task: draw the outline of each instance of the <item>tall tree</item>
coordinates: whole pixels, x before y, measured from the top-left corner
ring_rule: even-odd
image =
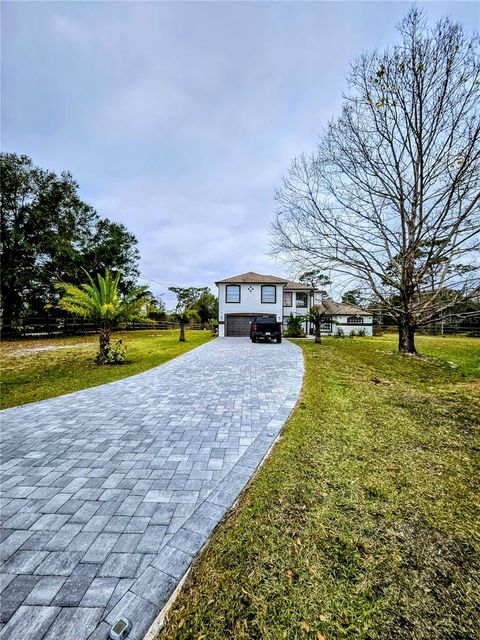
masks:
[[[329,124],[315,154],[295,159],[277,194],[278,209],[273,228],[274,251],[299,269],[318,268],[355,278],[359,285],[369,288],[397,322],[399,330],[399,350],[404,353],[415,353],[415,329],[464,300],[474,297],[480,290],[479,254],[480,244],[480,63],[478,36],[468,36],[462,27],[446,17],[430,28],[418,9],[412,8],[400,25],[401,43],[388,51],[363,54],[354,62],[349,79],[349,90],[340,116]]]
[[[2,269],[1,274],[1,300],[3,325],[14,323],[22,313],[43,314],[47,305],[54,306],[58,300],[58,293],[55,288],[55,281],[80,282],[84,276],[82,269],[99,272],[108,267],[122,272],[119,283],[120,291],[125,292],[133,286],[138,275],[137,263],[139,258],[136,239],[123,225],[100,218],[93,208],[81,200],[78,194],[78,185],[69,172],[58,174],[35,166],[28,156],[2,152],[0,159],[2,177],[0,194],[1,248]]]
[[[103,272],[106,268],[120,273],[119,292],[125,293],[135,287],[139,274],[138,263],[140,255],[137,246],[137,239],[123,224],[106,219],[98,219],[81,252],[83,267],[87,264],[92,272]]]
[[[332,284],[332,280],[327,276],[317,269],[307,271],[303,272],[299,277],[300,282],[309,286],[317,290],[320,294],[322,298],[328,297],[327,287]]]
[[[173,292],[177,298],[177,302],[174,315],[180,325],[179,342],[185,342],[185,326],[189,324],[192,319],[198,315],[195,309],[195,305],[203,294],[209,291],[208,287],[169,287],[169,291]]]
[[[194,304],[194,308],[198,314],[201,324],[203,325],[209,322],[210,320],[218,318],[218,298],[208,289],[202,292]]]
[[[360,306],[364,298],[362,290],[358,288],[349,290],[344,293],[341,300],[343,304],[350,304],[356,306]]]

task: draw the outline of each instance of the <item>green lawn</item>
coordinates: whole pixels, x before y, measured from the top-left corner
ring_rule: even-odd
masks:
[[[2,359],[1,408],[9,407],[56,396],[105,383],[136,374],[161,364],[211,339],[210,331],[187,331],[187,342],[179,343],[177,330],[162,331],[153,329],[144,331],[135,331],[113,334],[113,340],[122,339],[127,347],[127,358],[124,364],[112,366],[107,365],[97,366],[94,362],[98,339],[97,335],[68,338],[59,338],[11,341],[2,343]],[[34,351],[46,347],[54,347],[54,350]]]
[[[306,380],[303,395],[273,453],[224,524],[219,527],[191,573],[172,610],[158,640],[212,640],[347,639],[464,640],[477,638],[480,627],[480,543],[478,466],[480,399],[480,339],[420,337],[417,344],[424,358],[403,357],[395,354],[395,336],[376,338],[328,339],[321,345],[299,340],[306,358]]]

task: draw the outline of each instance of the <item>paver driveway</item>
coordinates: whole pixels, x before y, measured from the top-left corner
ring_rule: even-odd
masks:
[[[298,398],[303,376],[303,352],[294,344],[252,344],[245,338],[220,338],[143,374],[73,394],[3,411],[1,475],[2,554],[1,639],[24,640],[32,635],[37,640],[64,640],[105,639],[112,624],[123,614],[132,619],[131,640],[142,638],[215,526],[230,507],[267,452]]]

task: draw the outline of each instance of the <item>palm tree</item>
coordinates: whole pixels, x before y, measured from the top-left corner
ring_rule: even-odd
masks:
[[[173,314],[179,323],[180,327],[179,342],[186,342],[185,331],[185,327],[191,322],[196,321],[198,317],[196,311],[191,309],[187,309],[189,310],[178,311]]]
[[[110,336],[113,328],[120,322],[143,318],[144,297],[147,287],[139,287],[124,295],[120,295],[118,288],[120,276],[119,271],[114,277],[107,268],[104,276],[97,274],[97,282],[85,271],[89,282],[77,286],[73,284],[61,282],[55,286],[64,292],[58,304],[59,308],[76,315],[93,320],[100,324],[99,341],[99,351],[96,358],[97,365],[108,362],[108,354],[110,346]]]
[[[177,296],[177,302],[175,310],[173,314],[175,318],[179,323],[180,327],[179,342],[185,342],[185,326],[198,317],[197,312],[194,307],[200,296],[209,290],[207,287],[173,287],[173,286],[168,289]]]
[[[315,333],[315,342],[321,344],[321,326],[326,310],[322,305],[313,305],[310,309],[306,317],[307,321],[313,324]]]

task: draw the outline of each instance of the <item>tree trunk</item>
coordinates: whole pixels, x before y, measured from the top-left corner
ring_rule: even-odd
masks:
[[[19,319],[19,315],[21,306],[21,302],[15,292],[14,288],[9,286],[10,285],[4,282],[2,284],[2,335],[8,336],[15,333],[15,327]]]
[[[316,327],[315,328],[315,343],[321,344],[321,335],[320,326]]]
[[[99,351],[96,360],[97,364],[105,364],[108,359],[108,348],[110,344],[111,327],[103,322],[100,327],[99,340]]]
[[[184,342],[186,341],[185,336],[185,326],[183,322],[180,322],[180,331],[179,340],[180,342]]]
[[[401,316],[398,322],[399,334],[399,339],[398,348],[400,353],[407,354],[416,355],[417,353],[415,346],[415,333],[416,327],[409,316],[405,315],[406,316]]]

